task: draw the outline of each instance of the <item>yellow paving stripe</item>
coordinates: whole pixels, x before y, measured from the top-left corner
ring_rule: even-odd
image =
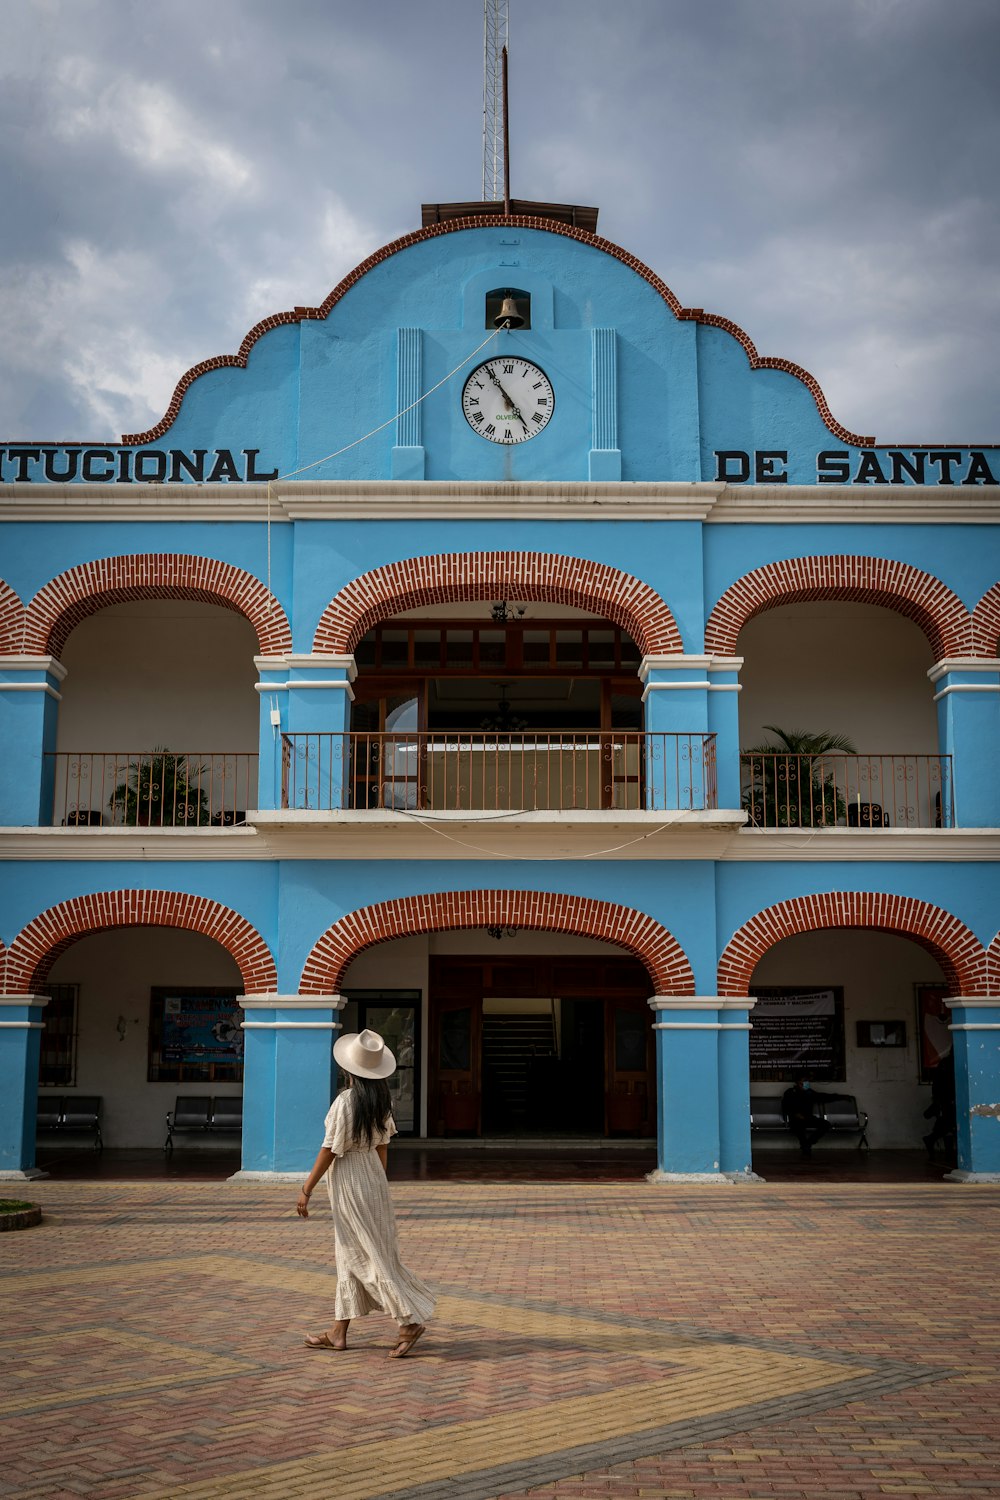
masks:
[[[639,1383],[594,1395],[549,1402],[539,1408],[422,1429],[418,1444],[412,1435],[378,1440],[376,1460],[372,1441],[227,1476],[228,1493],[260,1495],[280,1500],[317,1480],[335,1481],[338,1500],[367,1500],[415,1485],[494,1468],[499,1456],[515,1457],[519,1462],[555,1454],[578,1445],[628,1436],[670,1424],[732,1410],[760,1399],[764,1391],[768,1400],[815,1391],[872,1372],[821,1361],[728,1348],[716,1351],[712,1365],[663,1380]],[[217,1479],[174,1487],[170,1496],[196,1500],[219,1493]],[[154,1500],[151,1493],[136,1500]]]
[[[150,1361],[172,1366],[179,1362],[188,1367],[179,1372],[156,1374],[138,1378],[133,1374],[118,1380],[89,1385],[76,1398],[83,1400],[156,1389],[190,1381],[193,1373],[210,1379],[247,1373],[246,1362],[206,1353],[202,1350],[106,1328],[96,1328],[79,1337],[91,1348],[97,1339],[141,1355]],[[29,1339],[6,1339],[0,1345],[0,1354],[7,1355],[7,1380],[15,1388],[0,1401],[0,1415],[7,1416],[17,1413],[73,1404],[75,1398],[63,1389],[35,1393],[26,1388],[26,1380],[44,1378],[44,1359],[46,1346],[51,1346],[54,1356],[67,1357],[67,1351],[80,1365],[80,1354],[75,1347],[73,1334],[60,1333],[52,1335],[33,1334]]]

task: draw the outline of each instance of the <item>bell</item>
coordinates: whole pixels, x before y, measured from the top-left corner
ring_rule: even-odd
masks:
[[[506,295],[503,299],[500,311],[493,320],[495,327],[520,328],[524,323],[524,319],[518,311],[516,300],[511,295]]]

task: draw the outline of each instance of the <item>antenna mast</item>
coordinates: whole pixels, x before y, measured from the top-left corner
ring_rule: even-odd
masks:
[[[508,30],[508,0],[484,0],[484,100],[483,123],[483,200],[493,202],[504,200],[507,171],[505,129],[506,119],[504,78]]]

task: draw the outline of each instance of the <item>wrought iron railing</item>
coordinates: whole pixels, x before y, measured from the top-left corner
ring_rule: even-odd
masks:
[[[610,809],[706,810],[717,807],[715,734],[678,734],[619,731],[574,733],[561,731],[458,731],[394,733],[290,733],[282,736],[282,807],[292,809],[357,809],[475,811]]]
[[[246,808],[258,805],[257,776],[258,754],[247,752],[177,752],[156,748],[151,751],[57,752],[46,755],[46,768],[50,783],[53,825],[157,827],[227,826],[245,822]]]
[[[865,829],[954,827],[954,811],[951,756],[898,754],[793,754],[776,751],[772,753],[746,752],[741,754],[741,800],[751,826],[811,828],[844,826]]]

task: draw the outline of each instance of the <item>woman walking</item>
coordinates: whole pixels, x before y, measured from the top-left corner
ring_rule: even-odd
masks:
[[[305,1336],[306,1348],[344,1352],[347,1348],[347,1332],[351,1320],[379,1310],[388,1313],[399,1324],[398,1337],[389,1358],[404,1358],[423,1333],[434,1309],[434,1297],[427,1285],[404,1266],[399,1258],[396,1229],[386,1175],[387,1144],[396,1131],[387,1079],[396,1069],[396,1059],[378,1034],[368,1029],[339,1037],[333,1049],[335,1059],[349,1078],[349,1087],[336,1097],[325,1119],[325,1139],[296,1204],[299,1217],[309,1218],[309,1199],[321,1179],[326,1176],[334,1222],[337,1281],[334,1323],[325,1333]]]

